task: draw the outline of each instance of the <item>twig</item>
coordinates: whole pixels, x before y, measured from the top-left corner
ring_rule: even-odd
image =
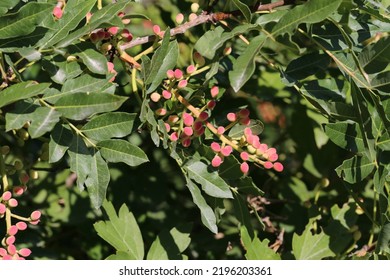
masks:
[[[185,33],[189,29],[207,22],[218,22],[224,20],[241,13],[240,11],[232,11],[234,12],[226,13],[220,12],[214,13],[210,13],[204,12],[196,17],[194,20],[190,21],[171,29],[170,31],[170,35],[173,36]],[[119,47],[121,51],[131,48],[135,46],[144,44],[155,41],[157,37],[156,35],[151,35],[149,36],[139,37],[135,39],[130,42],[123,44]],[[252,12],[266,11],[270,11],[275,8],[280,7],[286,5],[294,4],[296,0],[283,0],[276,2],[257,6],[257,7],[252,9]]]

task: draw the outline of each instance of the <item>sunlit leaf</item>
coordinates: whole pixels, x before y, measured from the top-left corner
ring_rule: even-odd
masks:
[[[52,163],[59,161],[65,154],[69,147],[72,142],[73,135],[71,130],[70,130],[69,126],[62,124],[58,123],[54,128],[50,136],[49,149],[49,162]]]
[[[105,221],[100,221],[94,224],[94,227],[99,236],[102,238],[118,251],[126,252],[134,260],[142,260],[144,256],[144,244],[140,229],[134,216],[129,210],[125,204],[122,205],[117,214],[111,202],[105,201],[103,203],[103,207],[107,215],[109,220]]]
[[[28,129],[31,138],[37,138],[45,134],[46,133],[51,131],[58,122],[61,115],[62,114],[56,111],[52,108],[46,107],[40,107],[31,114],[31,124]]]
[[[337,145],[343,148],[352,152],[363,152],[365,149],[363,137],[360,128],[357,123],[345,122],[340,122],[336,123],[325,124],[325,131],[329,138]]]
[[[371,174],[375,167],[375,162],[370,161],[370,159],[364,155],[362,156],[356,155],[351,158],[346,160],[335,170],[338,176],[342,178],[347,182],[353,184],[361,181]]]
[[[39,95],[44,93],[45,91],[50,85],[49,83],[43,83],[39,84],[34,81],[30,81],[26,82],[22,82],[11,86],[1,91],[0,92],[0,108],[4,106],[20,100],[26,99],[35,96]]]

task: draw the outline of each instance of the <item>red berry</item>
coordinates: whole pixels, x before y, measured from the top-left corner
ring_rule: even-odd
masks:
[[[232,122],[236,121],[237,117],[235,113],[228,113],[227,115],[227,119],[231,122]]]
[[[209,117],[208,113],[203,111],[203,112],[200,113],[198,117],[198,120],[202,121],[206,121]]]
[[[215,108],[216,104],[217,103],[213,100],[210,100],[207,104],[207,108],[211,110],[213,110]]]
[[[182,141],[183,148],[184,147],[189,147],[191,144],[191,139],[189,138],[184,138]]]
[[[243,109],[239,111],[239,116],[242,118],[246,118],[248,117],[250,113],[248,109]]]

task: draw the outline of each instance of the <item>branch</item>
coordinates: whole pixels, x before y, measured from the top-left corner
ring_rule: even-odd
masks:
[[[184,33],[189,29],[207,22],[211,22],[215,23],[232,17],[242,13],[239,11],[232,11],[234,12],[226,13],[220,12],[214,13],[210,13],[204,12],[196,17],[194,20],[185,23],[170,30],[170,35],[173,36]],[[121,51],[131,48],[135,46],[144,44],[155,41],[157,37],[156,35],[151,35],[149,36],[139,37],[135,39],[130,42],[123,44],[119,47]],[[278,7],[286,5],[294,4],[296,0],[282,0],[277,2],[261,5],[261,3],[258,7],[252,8],[252,12],[266,11],[270,11]]]

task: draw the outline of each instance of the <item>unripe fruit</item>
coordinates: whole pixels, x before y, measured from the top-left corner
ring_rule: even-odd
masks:
[[[175,79],[176,79],[178,80],[183,78],[183,72],[179,69],[175,69],[174,74]]]
[[[21,174],[19,177],[19,181],[20,179],[21,184],[26,185],[30,179],[29,175],[28,175],[25,173]]]
[[[38,210],[34,211],[33,211],[30,216],[31,220],[36,221],[34,220],[39,220],[41,216],[41,212]]]
[[[23,248],[19,250],[18,251],[18,252],[21,256],[26,257],[27,257],[31,254],[31,250],[27,248]]]
[[[180,116],[174,115],[170,115],[168,118],[168,122],[172,124],[174,124],[178,122],[180,118],[178,117]]]
[[[57,6],[53,9],[52,13],[56,19],[60,19],[61,18],[63,14],[63,10],[59,7]]]
[[[223,154],[225,156],[229,156],[232,152],[233,150],[231,146],[228,145],[226,146],[225,147],[221,149],[221,154]]]
[[[242,164],[241,162],[240,168],[241,172],[246,175],[247,174],[249,170],[249,166],[247,162],[243,162]]]
[[[251,145],[248,145],[247,147],[247,151],[251,154],[256,154],[257,151],[258,150]]]
[[[228,113],[227,115],[227,119],[231,122],[232,122],[236,121],[237,117],[235,113]]]
[[[121,36],[123,40],[123,41],[128,42],[132,41],[133,37],[133,36],[128,29],[123,29],[121,32]]]
[[[177,141],[179,137],[178,138],[178,133],[177,132],[173,132],[170,136],[170,140],[174,142],[176,142]]]
[[[217,129],[217,134],[222,135],[225,131],[225,127],[221,126],[220,125]]]
[[[240,124],[248,126],[250,123],[250,118],[248,117],[246,118],[244,118],[240,119]]]
[[[216,98],[217,97],[219,93],[219,89],[218,86],[213,86],[210,91],[212,98]]]
[[[106,53],[110,51],[112,48],[113,47],[111,43],[107,42],[103,44],[102,44],[100,48],[100,49],[102,53]]]
[[[193,21],[194,20],[198,17],[197,14],[193,13],[192,12],[189,16],[189,21]]]
[[[165,116],[167,114],[167,110],[164,108],[160,108],[155,111],[155,112],[157,116]]]
[[[218,153],[219,152],[221,151],[221,147],[219,143],[215,142],[212,142],[210,146],[213,151]]]
[[[282,172],[284,168],[282,164],[279,162],[275,162],[273,165],[274,170],[278,172]]]
[[[13,245],[9,245],[7,248],[8,254],[13,255],[15,255],[17,251],[15,246]]]
[[[27,229],[27,224],[25,222],[21,221],[16,223],[16,228],[17,226],[18,230],[22,231],[26,229]]]
[[[218,167],[220,166],[222,162],[222,158],[220,156],[216,155],[215,156],[214,158],[213,158],[211,163],[213,167]]]
[[[278,160],[278,155],[276,154],[272,154],[268,157],[269,161],[274,162],[277,160]]]
[[[183,134],[187,136],[191,136],[193,135],[193,131],[192,127],[188,126],[186,127],[184,127],[183,130]]]
[[[174,79],[175,77],[175,73],[172,69],[168,69],[166,74],[167,74],[168,79]]]
[[[14,235],[10,235],[12,236],[7,237],[5,243],[7,244],[5,245],[10,245],[14,244],[16,239]]]
[[[243,109],[238,112],[240,113],[238,113],[241,118],[245,118],[249,117],[250,111],[247,109]]]
[[[92,43],[97,43],[100,39],[97,34],[98,33],[94,32],[89,35],[91,36],[89,36]]]
[[[226,56],[231,54],[232,50],[232,48],[230,47],[226,47],[223,51],[223,55],[225,55]]]
[[[178,87],[180,89],[182,89],[186,87],[188,83],[187,80],[181,80],[180,82],[179,80]]]
[[[6,206],[4,204],[0,203],[0,215],[3,215],[6,211]]]
[[[154,92],[150,95],[150,99],[154,102],[158,102],[161,98],[161,95],[159,93],[155,92]]]
[[[188,113],[184,112],[182,116],[183,120],[183,123],[187,126],[192,126],[194,122],[194,120],[193,116]]]
[[[12,225],[8,230],[7,234],[11,236],[16,235],[18,231],[18,228],[14,225]]]
[[[189,147],[191,144],[191,139],[189,138],[184,138],[183,140],[182,138],[182,143],[183,147]]]
[[[7,201],[11,199],[12,195],[13,194],[9,191],[5,191],[7,192],[4,192],[2,196],[2,200]]]
[[[240,156],[243,161],[247,161],[249,158],[249,154],[246,152],[242,152],[241,151]]]
[[[177,14],[175,19],[177,24],[179,24],[179,25],[183,23],[184,19],[184,15],[182,13],[178,13],[180,14]]]
[[[115,26],[108,28],[108,32],[112,35],[116,35],[118,33],[119,29],[119,27]]]
[[[8,253],[7,252],[4,248],[0,248],[0,257],[3,257],[7,255]]]
[[[10,200],[9,198],[8,205],[8,206],[13,208],[16,207],[17,207],[18,203],[18,201],[16,199],[12,198]]]
[[[199,4],[198,3],[195,3],[191,4],[191,11],[194,13],[198,12],[199,8]]]
[[[197,65],[201,67],[205,65],[205,61],[204,57],[200,54],[201,53],[195,52],[193,56],[194,61]]]
[[[196,71],[196,67],[193,65],[189,65],[186,69],[187,74],[191,74],[195,72]]]
[[[8,146],[4,146],[0,147],[0,153],[3,155],[7,155],[10,151],[10,147]]]
[[[172,96],[171,92],[167,91],[168,90],[163,90],[162,95],[165,99],[170,99]]]
[[[269,169],[271,169],[273,167],[273,163],[272,163],[268,161],[263,164],[264,168]]]
[[[171,128],[169,124],[168,123],[164,123],[165,128],[167,132],[169,132]]]
[[[30,170],[29,173],[30,178],[34,179],[32,180],[37,180],[39,178],[39,174],[38,172],[34,170]]]
[[[18,160],[16,160],[14,164],[15,169],[18,170],[22,170],[24,166],[22,162]]]

